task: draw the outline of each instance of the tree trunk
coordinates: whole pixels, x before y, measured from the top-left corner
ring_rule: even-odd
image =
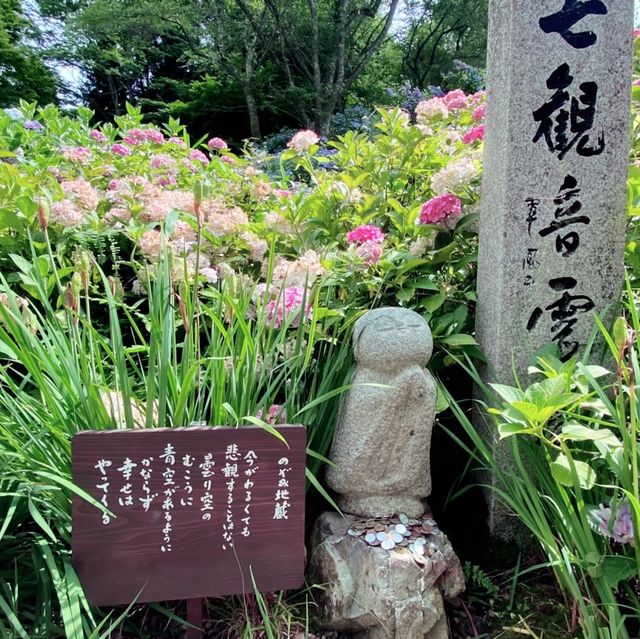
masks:
[[[243,88],[248,112],[250,127],[251,138],[261,139],[261,135],[257,103],[251,85],[245,83]]]

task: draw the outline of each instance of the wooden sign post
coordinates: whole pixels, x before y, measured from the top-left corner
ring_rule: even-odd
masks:
[[[286,444],[260,427],[90,431],[78,433],[73,439],[72,463],[74,483],[110,510],[106,514],[79,496],[73,498],[72,541],[73,563],[90,602],[97,606],[181,599],[188,599],[188,617],[191,624],[202,627],[202,598],[262,591],[293,589],[304,584],[304,513],[306,432],[303,426],[278,426]],[[200,631],[190,629],[189,638],[201,637]]]

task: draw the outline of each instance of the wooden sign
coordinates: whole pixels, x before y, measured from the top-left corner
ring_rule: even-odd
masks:
[[[73,480],[77,485],[110,510],[111,516],[80,497],[73,497],[72,540],[73,563],[90,602],[96,606],[220,596],[254,591],[253,579],[259,591],[287,590],[302,586],[304,569],[304,516],[306,432],[304,426],[278,426],[288,445],[259,427],[221,428],[204,427],[177,429],[90,431],[75,434],[72,445]]]

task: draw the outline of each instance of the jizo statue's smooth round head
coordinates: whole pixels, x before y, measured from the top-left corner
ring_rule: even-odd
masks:
[[[419,314],[411,310],[397,307],[386,307],[369,311],[356,322],[353,341],[355,358],[357,362],[371,368],[382,370],[410,365],[425,366],[431,357],[433,346],[432,336],[428,324]]]

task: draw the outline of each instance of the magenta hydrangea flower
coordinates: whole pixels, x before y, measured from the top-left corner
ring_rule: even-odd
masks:
[[[480,121],[484,119],[486,114],[486,102],[478,107],[474,110],[472,116],[475,121]]]
[[[369,242],[381,244],[384,241],[385,235],[380,228],[374,225],[362,225],[347,233],[346,237],[348,242],[351,244],[356,244],[360,245]]]
[[[484,138],[485,129],[484,125],[480,125],[469,130],[464,134],[462,138],[462,142],[467,145],[472,143],[477,140],[482,141]]]
[[[236,164],[237,162],[235,158],[225,155],[224,155],[220,157],[221,161],[232,166]]]
[[[218,137],[213,137],[208,141],[207,145],[209,149],[214,150],[224,150],[228,148],[226,141]]]
[[[96,129],[94,129],[89,133],[89,137],[97,141],[102,143],[107,141],[107,137],[103,132]]]
[[[457,221],[461,216],[462,208],[460,199],[454,195],[450,194],[443,194],[435,197],[423,204],[420,211],[419,220],[420,224],[439,224],[449,229],[453,229]]]
[[[112,145],[111,150],[112,153],[123,157],[130,156],[132,151],[127,147],[122,144],[116,143]]]
[[[293,314],[295,314],[291,322],[291,326],[296,327],[299,325],[301,314],[310,319],[313,311],[312,306],[309,302],[309,294],[305,295],[305,288],[298,286],[286,287],[284,291],[276,300],[272,300],[266,305],[267,319],[276,328],[280,328],[283,324],[285,320]],[[303,311],[302,307],[306,296],[307,302],[306,307]]]
[[[169,143],[174,144],[182,148],[184,148],[186,145],[185,141],[182,138],[178,137],[171,137],[166,141]]]

